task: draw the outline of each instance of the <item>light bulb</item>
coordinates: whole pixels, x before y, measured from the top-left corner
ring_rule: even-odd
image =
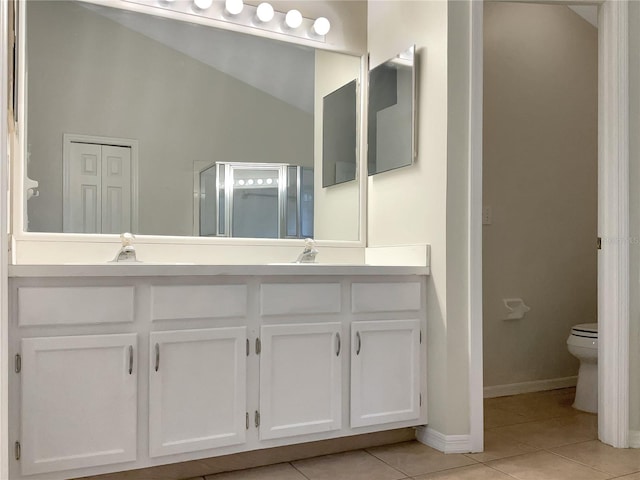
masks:
[[[257,182],[258,185],[262,185],[263,183],[263,179],[258,179]]]
[[[194,0],[194,3],[197,8],[201,10],[206,10],[212,6],[213,0]]]
[[[274,17],[274,10],[272,6],[267,2],[263,2],[258,5],[256,11],[256,15],[259,21],[265,23],[271,21]]]
[[[301,14],[298,10],[293,9],[288,11],[285,17],[285,22],[288,27],[292,29],[297,29],[302,23],[303,18]]]
[[[245,184],[245,181],[241,179],[239,181],[238,179],[238,183],[241,187],[242,186]]]
[[[253,185],[254,181],[253,179],[249,179],[247,182],[248,185]]]
[[[233,15],[237,15],[241,13],[244,7],[243,1],[241,0],[226,0],[225,3],[225,9],[228,14]]]
[[[267,184],[271,185],[273,182],[274,181],[270,178],[269,177],[266,181]]]
[[[331,25],[328,19],[324,17],[320,17],[315,20],[313,25],[313,29],[316,34],[320,36],[324,36],[330,31]]]

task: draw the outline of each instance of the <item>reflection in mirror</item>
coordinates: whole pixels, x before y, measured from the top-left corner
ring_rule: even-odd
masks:
[[[326,187],[356,179],[357,153],[357,81],[353,80],[327,95],[323,99],[323,155],[322,186]]]
[[[214,165],[208,166],[199,172],[198,195],[200,199],[199,217],[200,236],[228,236],[240,238],[313,238],[313,172],[311,168],[272,163],[232,163],[218,162]]]
[[[311,236],[324,240],[358,240],[359,216],[359,188],[319,194],[313,172],[321,172],[321,98],[349,79],[359,78],[361,58],[230,31],[83,2],[53,0],[45,2],[26,2],[26,64],[27,70],[26,175],[39,182],[39,195],[27,200],[28,230],[35,232],[114,233],[129,231],[145,235],[253,237],[258,238],[295,238]],[[222,188],[232,180],[223,176],[246,177],[258,172],[278,171],[279,188],[261,189],[244,187]],[[273,207],[258,222],[254,206],[259,198]],[[65,212],[75,212],[72,223],[65,218]]]
[[[415,71],[415,45],[394,58],[376,67],[369,72],[368,135],[368,174],[372,175],[412,164],[416,155],[415,140],[415,90],[416,86]]]

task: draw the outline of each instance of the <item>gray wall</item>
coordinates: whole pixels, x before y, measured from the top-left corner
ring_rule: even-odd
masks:
[[[71,133],[137,139],[140,145],[139,192],[139,232],[146,234],[171,235],[191,235],[193,230],[193,161],[281,162],[313,166],[313,115],[308,114],[188,57],[76,5],[36,1],[28,3],[28,142],[30,154],[28,176],[40,182],[40,196],[28,201],[29,231],[62,231],[62,134]],[[77,26],[83,31],[83,39],[76,36]]]
[[[577,375],[578,361],[568,353],[565,343],[573,324],[596,322],[597,316],[597,254],[595,247],[597,230],[597,29],[564,6],[487,2],[484,11],[484,153],[483,205],[493,208],[493,224],[483,226],[484,386],[501,385]],[[522,320],[504,321],[507,311],[501,299],[521,296],[531,308]]]

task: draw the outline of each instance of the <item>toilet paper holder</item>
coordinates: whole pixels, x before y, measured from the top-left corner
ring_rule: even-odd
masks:
[[[503,303],[509,312],[504,320],[511,320],[522,319],[526,313],[532,309],[528,306],[527,306],[521,298],[510,298],[508,299],[503,299]]]

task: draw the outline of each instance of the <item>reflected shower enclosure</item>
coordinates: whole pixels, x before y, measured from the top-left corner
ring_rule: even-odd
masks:
[[[248,163],[218,162],[200,171],[200,235],[243,238],[313,238],[313,169],[294,165],[270,163]]]

